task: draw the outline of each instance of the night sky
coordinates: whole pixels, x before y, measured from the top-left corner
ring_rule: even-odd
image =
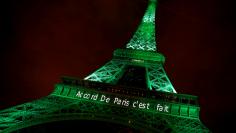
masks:
[[[1,59],[0,72],[1,76],[0,83],[0,109],[9,107],[45,96],[51,93],[55,83],[60,82],[60,77],[65,75],[82,78],[95,70],[111,59],[113,50],[119,48],[123,48],[132,36],[138,25],[146,8],[147,2],[144,0],[36,0],[8,0],[7,3],[0,2],[1,13],[0,20],[0,61]],[[235,106],[235,82],[236,68],[235,56],[236,48],[233,36],[235,31],[235,25],[232,0],[161,0],[158,5],[156,25],[157,25],[157,41],[159,51],[166,56],[165,70],[178,93],[185,93],[199,96],[201,109],[201,119],[205,125],[214,132],[225,132],[234,129],[233,124],[229,120],[235,120],[236,107]]]

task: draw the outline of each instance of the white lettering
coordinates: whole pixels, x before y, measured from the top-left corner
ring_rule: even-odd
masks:
[[[110,99],[111,98],[109,98],[104,95],[102,95],[100,101],[104,102],[105,101],[107,103],[109,103]]]
[[[170,108],[166,105],[165,104],[164,111],[164,112],[168,112],[168,108]]]
[[[82,98],[83,92],[82,94],[79,90],[78,93],[77,92],[76,96]]]
[[[133,107],[136,108],[137,107],[141,109],[149,109],[150,104],[149,103],[145,103],[137,101],[136,101],[134,102],[133,103]]]
[[[125,106],[129,106],[129,101],[126,99],[122,101],[122,105]]]
[[[158,111],[162,111],[163,110],[163,106],[162,106],[159,104],[157,104],[157,109]]]
[[[146,104],[144,103],[139,103],[139,108],[144,109]]]
[[[86,93],[83,95],[83,98],[88,99],[90,98],[90,94]]]
[[[120,99],[116,97],[114,101],[114,104],[116,104],[120,105],[121,104],[121,100]]]
[[[116,104],[124,106],[129,106],[129,101],[126,99],[120,99],[116,97],[115,96],[114,103],[115,104]]]
[[[93,100],[97,100],[98,96],[98,94],[95,95],[95,94],[91,96],[92,101]]]
[[[133,101],[133,106],[135,109],[136,105],[137,107],[138,101],[134,102]]]
[[[99,99],[99,102],[109,103],[111,99],[112,98],[104,94],[92,93],[93,92],[89,93],[86,93],[86,91],[78,91],[78,93],[76,95],[77,97],[90,100],[94,100],[94,101]],[[139,109],[145,109],[149,110],[150,109],[154,109],[155,111],[155,107],[153,108],[150,103],[146,102],[142,102],[138,100],[134,101],[133,101],[131,106],[134,108]],[[120,106],[124,106],[128,107],[130,103],[129,99],[124,99],[117,97],[113,97],[114,99],[113,104],[120,105]],[[156,110],[159,112],[167,112],[168,114],[169,110],[169,106],[162,103],[157,103],[156,106]]]
[[[100,101],[105,101],[106,97],[105,95],[102,95]]]
[[[149,109],[150,104],[148,102],[147,105],[147,109]]]

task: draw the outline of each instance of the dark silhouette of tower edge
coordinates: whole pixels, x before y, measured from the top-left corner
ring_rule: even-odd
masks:
[[[131,39],[123,49],[116,49],[113,53],[113,58],[103,66],[83,79],[71,77],[62,77],[62,81],[56,84],[53,92],[47,96],[37,100],[19,105],[0,111],[0,133],[19,132],[54,132],[63,131],[62,127],[66,123],[77,123],[76,125],[71,124],[80,130],[83,126],[86,131],[99,126],[104,128],[99,130],[111,130],[108,132],[154,132],[167,133],[171,132],[184,133],[201,133],[210,132],[202,123],[199,117],[200,109],[197,96],[182,94],[178,94],[171,83],[163,67],[166,58],[162,54],[158,52],[155,33],[155,15],[157,0],[149,0],[148,6],[139,26]],[[46,128],[45,123],[56,123],[56,128]],[[88,122],[87,126],[84,125]]]

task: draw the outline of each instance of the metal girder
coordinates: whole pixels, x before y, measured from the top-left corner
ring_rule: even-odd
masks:
[[[107,63],[103,66],[88,76],[83,79],[93,81],[99,82],[110,83],[115,83],[119,78],[121,76],[125,66],[126,65],[122,62],[120,62],[115,60],[111,60],[111,61]]]
[[[202,125],[198,118],[193,119],[184,117],[168,115],[152,112],[148,112],[144,110],[139,110],[132,108],[128,108],[106,104],[97,103],[90,101],[78,99],[72,99],[68,97],[53,94],[46,97],[33,102],[27,103],[20,105],[4,110],[0,112],[1,119],[0,120],[0,133],[6,133],[19,130],[25,128],[43,123],[65,120],[92,120],[107,121],[124,125],[148,132],[167,132],[190,133],[194,132],[203,133],[210,131]]]
[[[178,133],[189,133],[187,132],[196,133],[208,133],[210,132],[202,123],[199,119],[188,119],[180,117],[166,116],[165,118],[169,123],[170,125],[174,125],[172,126],[174,130]]]
[[[116,49],[113,53],[113,57],[116,58],[128,59],[137,60],[142,60],[154,62],[160,63],[164,63],[165,61],[165,56],[158,52],[144,51],[137,50],[125,49]]]
[[[85,78],[84,79],[86,80],[100,82],[106,83],[110,83],[114,84],[118,81],[125,71],[127,69],[125,69],[127,65],[131,65],[135,66],[136,64],[132,62],[129,62],[121,60],[113,60],[109,62],[102,67],[97,70],[96,71]],[[150,64],[147,65],[143,63],[139,63],[139,65],[142,64],[146,69],[146,83],[149,89],[152,90],[166,92],[176,93],[176,92],[167,75],[163,67],[162,63],[156,63],[158,62]]]
[[[176,93],[176,92],[169,79],[165,72],[165,71],[162,64],[158,64],[154,65],[151,65],[146,68],[146,72],[148,81],[147,82],[148,86],[151,90],[162,91],[167,92]]]
[[[131,49],[139,50],[150,51],[155,51],[157,50],[156,46],[155,31],[155,19],[156,3],[152,1],[149,1],[148,7],[145,13],[140,25],[130,41],[126,46],[126,48]]]
[[[20,129],[43,123],[64,120],[96,120],[117,123],[145,131],[145,132],[178,133],[205,133],[210,132],[201,122],[199,118],[199,106],[190,104],[190,99],[182,95],[173,94],[172,98],[169,94],[163,92],[176,93],[164,70],[163,65],[165,59],[163,55],[157,53],[155,33],[155,20],[156,0],[149,0],[148,7],[139,27],[130,41],[126,46],[127,50],[118,50],[114,52],[114,58],[103,66],[88,76],[84,78],[86,80],[115,85],[125,71],[127,65],[140,66],[146,68],[146,79],[147,87],[151,90],[155,90],[156,94],[144,93],[146,90],[140,90],[133,88],[131,90],[127,90],[120,88],[114,88],[110,87],[106,89],[109,90],[106,94],[113,97],[118,95],[125,98],[129,93],[129,97],[134,98],[141,101],[145,99],[151,103],[156,103],[158,100],[154,98],[159,98],[159,102],[165,102],[171,110],[168,113],[158,112],[159,108],[159,104],[151,109],[146,110],[138,108],[117,106],[113,104],[106,104],[96,101],[75,98],[78,92],[78,89],[85,91],[86,88],[88,92],[97,91],[92,93],[102,93],[102,90],[106,90],[102,85],[98,87],[94,84],[84,83],[84,85],[96,86],[98,88],[91,88],[84,86],[80,86],[82,83],[68,79],[68,81],[65,80],[62,84],[55,87],[55,91],[50,95],[35,101],[26,103],[0,111],[0,133],[8,133],[14,131],[20,131]],[[187,99],[188,103],[183,102]],[[130,93],[130,91],[134,92],[136,93]]]

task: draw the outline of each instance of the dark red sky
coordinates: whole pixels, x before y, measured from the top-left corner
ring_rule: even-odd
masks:
[[[110,60],[114,49],[124,47],[137,27],[146,7],[146,0],[54,0],[42,0],[38,1],[26,0],[10,0],[5,3],[1,3],[1,25],[0,55],[1,63],[0,70],[1,78],[0,109],[4,108],[42,97],[48,95],[53,89],[54,84],[60,81],[60,77],[64,75],[78,77],[82,78],[101,66],[106,62]],[[236,111],[235,104],[235,69],[236,65],[235,60],[235,46],[233,40],[233,34],[235,31],[235,22],[233,19],[233,7],[232,0],[161,0],[158,5],[157,32],[157,36],[158,48],[166,57],[165,69],[177,92],[190,94],[199,96],[201,108],[201,116],[203,123],[215,132],[222,132],[233,128],[229,121],[230,119],[234,120]]]

